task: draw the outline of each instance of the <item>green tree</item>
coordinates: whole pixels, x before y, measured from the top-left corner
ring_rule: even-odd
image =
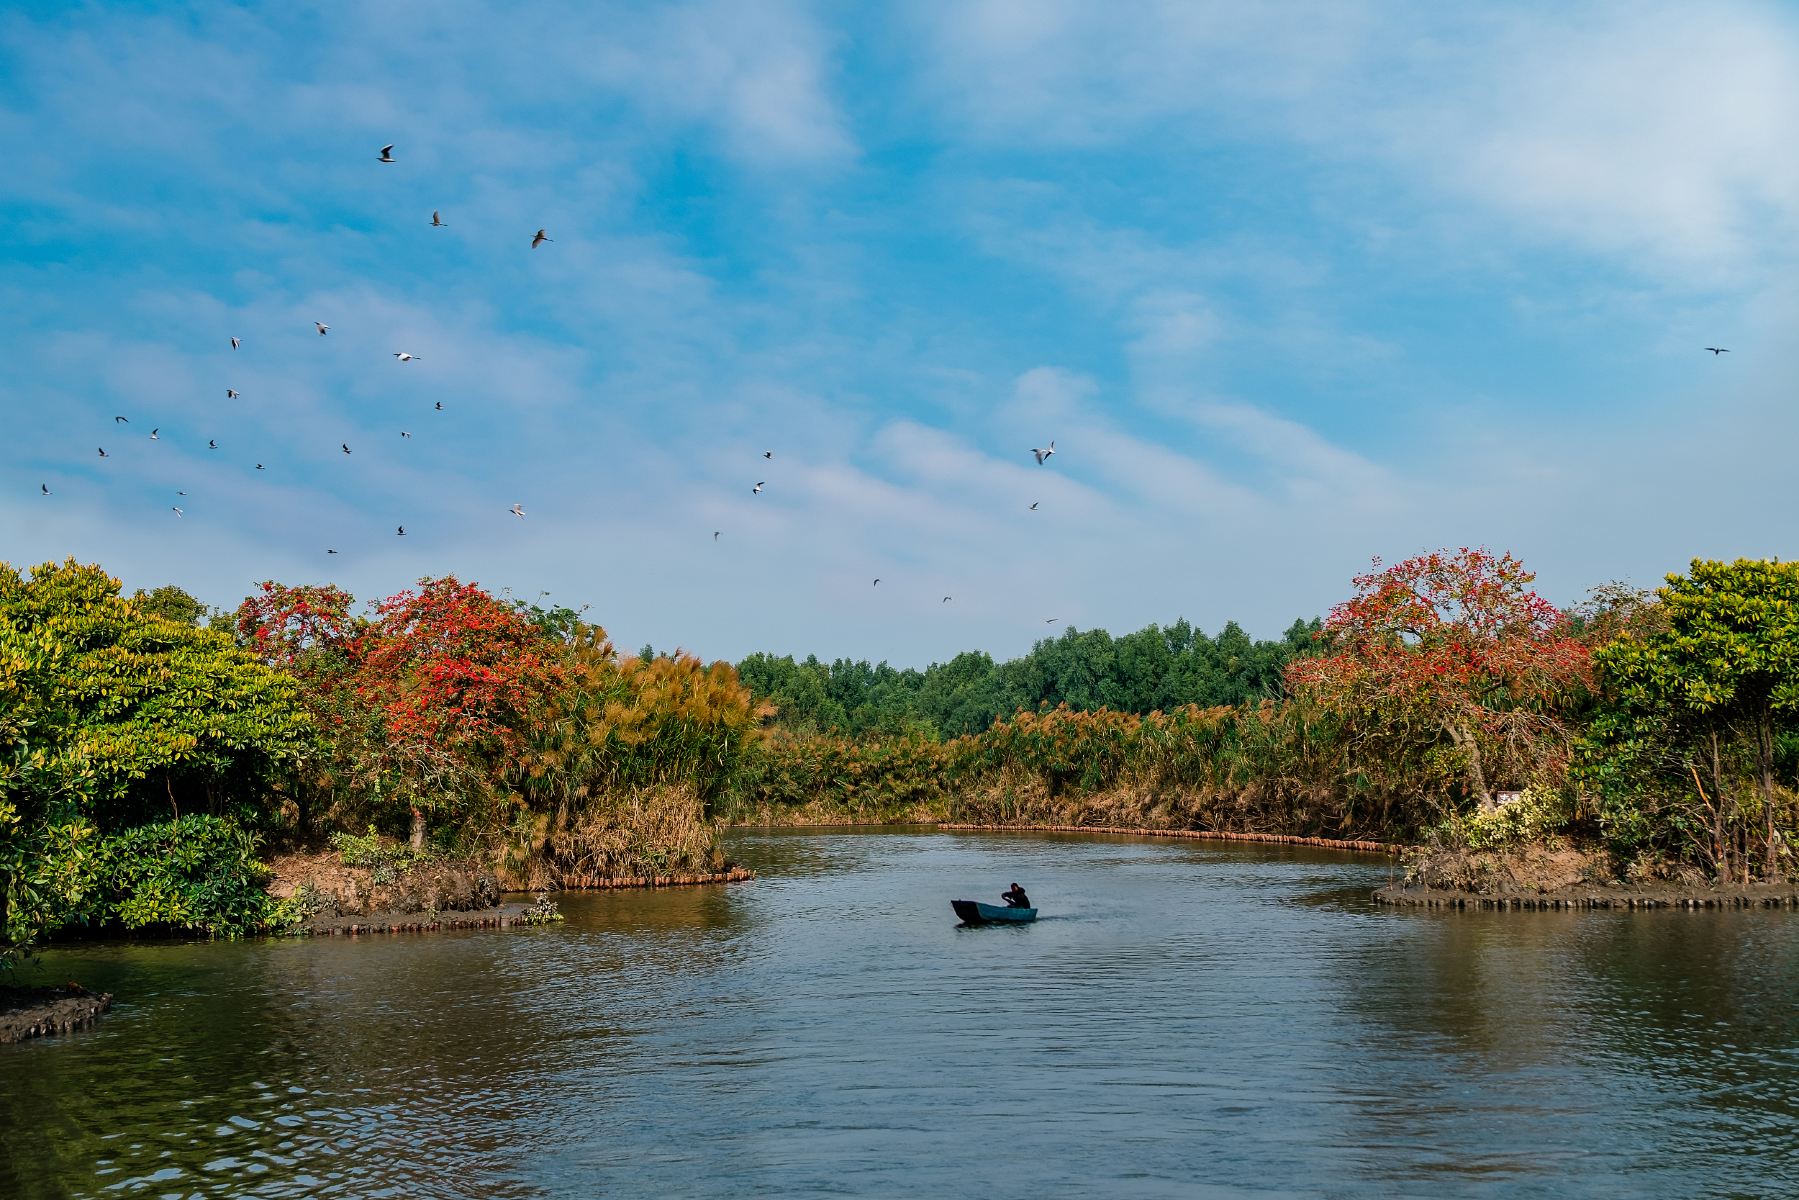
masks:
[[[147,592],[141,589],[131,596],[131,602],[142,611],[155,615],[182,625],[198,625],[208,614],[207,606],[182,588],[174,585],[164,585]]]
[[[1660,615],[1667,628],[1643,638],[1625,632],[1596,655],[1612,703],[1634,716],[1661,714],[1664,729],[1690,729],[1715,749],[1738,727],[1747,733],[1761,805],[1764,875],[1776,875],[1781,841],[1777,818],[1782,801],[1775,774],[1779,722],[1799,713],[1799,564],[1746,560],[1727,563],[1694,559],[1686,576],[1671,575],[1660,593]]]
[[[167,619],[120,597],[118,582],[98,568],[70,562],[38,566],[28,576],[0,563],[0,892],[4,892],[0,959],[7,959],[43,934],[71,921],[109,918],[117,909],[92,908],[92,861],[106,839],[162,815],[180,817],[183,807],[234,822],[264,818],[271,787],[313,744],[293,680],[254,661],[222,634]]]

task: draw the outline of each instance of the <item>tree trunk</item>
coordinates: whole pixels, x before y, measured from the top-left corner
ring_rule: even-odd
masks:
[[[1491,811],[1495,805],[1487,784],[1478,743],[1473,735],[1456,721],[1446,723],[1446,728],[1454,744],[1465,754],[1468,764],[1469,783],[1476,797],[1480,811]]]
[[[1715,728],[1710,731],[1711,768],[1716,804],[1714,815],[1714,836],[1719,858],[1719,876],[1727,882],[1731,878],[1727,812],[1725,808],[1725,794],[1721,772],[1721,761],[1718,732]]]
[[[416,806],[411,809],[412,816],[410,842],[411,849],[415,852],[422,852],[425,845],[426,825],[424,813]]]
[[[1777,870],[1776,843],[1774,754],[1771,710],[1765,707],[1756,715],[1756,735],[1759,771],[1764,813],[1764,876],[1772,880]]]

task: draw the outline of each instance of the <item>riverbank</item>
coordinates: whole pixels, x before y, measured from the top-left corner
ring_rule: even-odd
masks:
[[[1721,889],[1674,886],[1643,888],[1617,883],[1609,885],[1542,893],[1483,894],[1450,889],[1408,888],[1398,884],[1378,889],[1372,894],[1377,901],[1390,906],[1495,910],[1688,909],[1799,908],[1799,886],[1789,883],[1741,886]]]
[[[510,928],[519,925],[549,925],[562,918],[548,892],[541,892],[533,903],[518,901],[452,909],[417,907],[368,907],[366,890],[361,908],[343,910],[333,897],[292,931],[310,937],[361,936],[365,934],[427,934],[460,928]],[[693,887],[702,883],[739,883],[756,878],[755,872],[734,864],[723,871],[695,874],[645,874],[623,878],[567,878],[559,891],[610,891],[632,887],[658,890],[664,887]],[[493,885],[489,882],[476,882],[474,895],[486,896]],[[385,893],[411,896],[418,893],[399,888]]]
[[[111,1007],[113,996],[109,993],[92,993],[74,982],[58,987],[0,988],[0,1044],[16,1043],[35,1037],[65,1034],[88,1027]]]
[[[1362,839],[1337,839],[1296,835],[1115,826],[1032,824],[983,824],[939,822],[935,827],[943,831],[1022,832],[1044,832],[1098,834],[1258,843],[1315,847],[1359,853],[1394,855],[1407,850],[1407,846]]]

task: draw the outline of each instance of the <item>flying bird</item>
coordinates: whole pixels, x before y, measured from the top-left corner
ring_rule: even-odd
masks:
[[[1060,619],[1058,618],[1048,618],[1044,619],[1044,624],[1051,624],[1058,623]]]
[[[432,227],[448,227],[441,220],[438,210],[433,210],[431,223]]]
[[[752,489],[753,494],[759,494],[765,485],[765,481],[760,481]]]
[[[184,516],[184,510],[178,506],[172,506],[172,510],[178,518]]]
[[[771,460],[772,458],[772,451],[764,451],[763,458]]]
[[[406,536],[406,531],[403,525],[397,527],[397,536]]]
[[[1046,448],[1033,448],[1031,451],[1035,457],[1037,465],[1041,465],[1055,453],[1055,443],[1052,439]]]
[[[187,494],[185,491],[179,490],[177,491],[178,496],[186,496]]]
[[[522,519],[526,516],[521,504],[515,503],[510,509],[511,514]]]
[[[98,456],[103,459],[110,457],[103,447],[99,447],[98,450]]]
[[[873,580],[872,586],[877,586],[881,580],[878,577]]]
[[[214,450],[215,450],[219,447],[214,439],[209,439],[208,448]]]
[[[326,553],[329,555],[336,555],[339,553],[336,549],[328,548]]]
[[[545,229],[540,228],[535,234],[531,243],[531,248],[535,249],[539,244],[554,240],[547,237]]]
[[[49,496],[53,494],[46,484],[40,484],[41,494],[44,496]]]
[[[344,454],[348,455],[352,453],[351,449],[347,445],[347,443],[339,443]]]
[[[155,441],[159,440],[159,427],[153,429],[150,435],[150,440]]]
[[[392,155],[394,144],[388,144],[381,148],[379,156],[379,161],[385,163],[392,163],[395,161]]]
[[[435,411],[444,411],[444,405],[441,401],[435,402]]]
[[[402,430],[400,434],[403,439],[411,439],[413,435],[410,432]]]
[[[713,536],[714,540],[717,541],[720,535],[720,531],[714,531]]]
[[[122,424],[129,423],[128,418],[116,415],[114,419],[115,423]]]
[[[1040,502],[1032,502],[1029,507],[1029,511],[1037,511]]]
[[[953,597],[945,595],[947,596],[943,597],[941,603],[950,603]]]
[[[240,347],[240,339],[236,336],[231,336],[229,340],[232,348],[235,350]]]
[[[327,334],[329,327],[328,325],[315,321],[315,326],[318,333],[321,337]]]
[[[1709,346],[1704,348],[1713,353],[1715,356],[1724,353],[1730,352],[1727,348],[1711,347]]]
[[[393,352],[394,357],[403,363],[415,361],[419,361],[417,357],[408,352]]]
[[[259,471],[264,470],[265,468],[264,464],[259,463],[255,464],[255,469]]]
[[[239,398],[241,394],[234,389],[228,388],[226,394],[228,399],[232,399]]]

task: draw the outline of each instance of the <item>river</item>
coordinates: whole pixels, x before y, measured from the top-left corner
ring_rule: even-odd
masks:
[[[1310,850],[1130,838],[888,831],[737,832],[730,849],[761,878],[725,887],[565,895],[559,927],[375,938],[75,946],[44,955],[42,974],[117,993],[116,1009],[85,1033],[0,1048],[0,1196],[518,1197],[677,1196],[1694,1197],[1799,1195],[1799,917],[1787,912],[1463,912],[1382,910],[1366,898],[1387,872],[1382,861]],[[1016,879],[1043,912],[1034,926],[958,929],[950,898],[991,898]]]

